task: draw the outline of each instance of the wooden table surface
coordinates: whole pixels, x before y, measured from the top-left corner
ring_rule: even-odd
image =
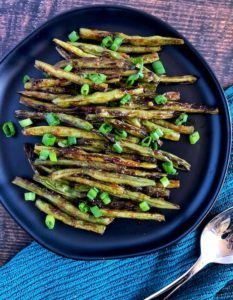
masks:
[[[170,24],[187,37],[208,62],[217,76],[223,87],[233,83],[233,0],[198,0],[194,1],[190,0],[145,0],[147,1],[125,0],[118,1],[106,0],[104,4],[118,4],[131,6],[145,11],[159,17]],[[49,0],[27,0],[23,1],[13,0],[2,0],[0,4],[0,57],[2,57],[27,35],[47,20],[60,12],[73,8],[89,4],[102,4],[104,1]],[[22,248],[31,242],[31,238],[15,222],[4,209],[0,204],[0,266],[8,260]]]

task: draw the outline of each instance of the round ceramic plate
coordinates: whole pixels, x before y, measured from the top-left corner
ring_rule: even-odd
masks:
[[[1,131],[0,136],[0,188],[1,201],[4,206],[15,219],[34,239],[47,248],[59,254],[76,259],[93,259],[126,257],[149,253],[173,243],[182,237],[198,225],[211,208],[222,185],[227,168],[230,148],[231,130],[228,107],[222,90],[212,71],[203,59],[189,42],[185,38],[185,46],[165,46],[160,56],[169,75],[192,74],[198,76],[198,81],[193,85],[180,85],[159,87],[159,91],[180,90],[183,101],[201,103],[212,106],[217,106],[220,110],[220,114],[215,116],[203,115],[191,116],[190,120],[201,135],[200,141],[194,147],[188,143],[187,137],[182,137],[181,142],[165,142],[164,149],[182,157],[191,163],[192,167],[191,171],[187,173],[180,173],[181,188],[172,192],[171,201],[180,205],[181,209],[177,211],[164,211],[166,218],[166,222],[158,223],[151,221],[115,220],[107,229],[103,236],[71,228],[57,221],[55,230],[49,231],[44,224],[44,215],[35,208],[34,203],[24,202],[23,197],[23,190],[12,185],[11,182],[15,176],[30,178],[32,173],[23,150],[23,143],[28,142],[34,142],[39,139],[22,136],[18,125],[17,129],[18,133],[16,137],[7,139]],[[17,92],[23,89],[22,78],[25,73],[33,77],[38,77],[40,73],[33,67],[35,59],[43,60],[50,63],[55,63],[59,58],[52,41],[54,37],[65,40],[70,32],[81,27],[96,28],[105,30],[122,32],[132,35],[157,35],[181,37],[172,27],[155,17],[134,9],[117,6],[90,6],[66,12],[50,20],[27,37],[2,60],[0,66],[0,124],[10,119],[19,124],[14,118],[14,110],[24,108],[19,103]]]

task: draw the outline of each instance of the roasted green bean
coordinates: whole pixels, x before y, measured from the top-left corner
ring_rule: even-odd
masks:
[[[64,213],[57,208],[49,204],[44,201],[38,199],[35,204],[38,209],[43,212],[54,217],[56,219],[72,227],[81,229],[94,232],[96,233],[103,234],[106,228],[106,226],[102,225],[89,223],[84,221],[78,220]]]

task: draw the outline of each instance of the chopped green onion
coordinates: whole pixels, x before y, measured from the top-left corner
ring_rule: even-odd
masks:
[[[175,124],[178,125],[178,126],[183,124],[183,123],[187,122],[188,118],[188,115],[184,113],[181,113],[175,121]]]
[[[145,137],[141,142],[141,145],[144,147],[149,147],[151,143],[152,139],[150,136]]]
[[[110,124],[104,123],[102,124],[101,125],[98,130],[99,132],[103,134],[107,134],[111,132],[113,128]]]
[[[136,81],[139,79],[139,74],[137,73],[138,74],[133,74],[128,77],[126,81],[126,84],[130,86],[132,86],[135,82]]]
[[[64,71],[69,72],[73,69],[73,66],[69,64],[64,68]]]
[[[131,60],[133,64],[138,65],[139,65],[139,68],[143,63],[143,58],[141,57],[132,57]]]
[[[62,148],[64,148],[68,146],[68,141],[64,139],[62,141],[61,139],[58,143],[58,146]]]
[[[24,75],[23,80],[23,84],[24,84],[29,81],[30,81],[30,77],[28,75]]]
[[[106,206],[107,205],[110,203],[111,203],[111,198],[110,198],[108,193],[107,192],[103,192],[100,194],[100,198]]]
[[[102,40],[101,45],[102,47],[107,48],[108,48],[112,45],[113,41],[111,36],[107,36]]]
[[[78,207],[79,207],[79,210],[83,213],[87,213],[89,209],[89,207],[85,204],[87,203],[81,202]]]
[[[143,71],[144,66],[143,59],[142,57],[133,57],[135,58],[131,58],[132,63],[136,65],[136,66],[139,70],[137,74],[132,74],[136,76],[132,76],[131,74],[127,80],[129,85],[133,85],[134,81],[138,80],[139,79],[143,79],[144,76]]]
[[[93,187],[88,191],[87,196],[90,200],[94,200],[96,197],[99,191],[97,188]]]
[[[154,130],[154,131],[150,133],[150,136],[153,141],[155,141],[159,140],[160,137],[156,130]]]
[[[79,38],[79,36],[76,31],[72,31],[68,36],[69,40],[72,42],[76,42]]]
[[[43,150],[41,150],[39,155],[39,159],[42,160],[47,160],[49,156],[49,151],[45,149]]]
[[[51,215],[47,215],[45,219],[45,223],[48,229],[52,230],[53,228],[54,230],[55,224],[55,218]]]
[[[121,146],[118,142],[117,142],[113,144],[113,150],[118,153],[122,153],[123,150]]]
[[[137,75],[138,73],[138,78],[141,79],[145,78],[144,77],[144,76],[143,72],[138,72]]]
[[[124,39],[120,37],[116,37],[113,42],[110,48],[112,51],[117,51],[121,44],[122,44],[123,40]]]
[[[35,201],[36,197],[36,194],[32,192],[26,192],[25,194],[24,192],[24,197],[25,201]]]
[[[98,206],[94,206],[90,208],[90,210],[94,216],[94,217],[98,218],[102,216],[102,214]]]
[[[115,133],[120,137],[123,138],[127,138],[128,135],[126,131],[122,129],[115,129]]]
[[[160,137],[164,136],[163,135],[163,131],[159,128],[158,128],[155,130],[156,132],[159,136]]]
[[[116,135],[114,137],[115,142],[116,141],[120,141],[122,138],[120,136]]]
[[[24,128],[25,127],[29,126],[33,124],[32,120],[29,118],[25,119],[19,121],[20,126]]]
[[[131,99],[131,95],[129,94],[127,94],[123,96],[120,101],[120,104],[123,105],[130,101]]]
[[[177,173],[176,169],[174,167],[172,162],[164,162],[162,165],[163,168],[166,173],[172,175],[176,175]]]
[[[68,138],[68,144],[69,146],[77,144],[77,140],[76,137],[70,136]]]
[[[199,141],[200,137],[199,133],[200,132],[197,131],[193,132],[193,133],[189,135],[189,138],[190,144],[195,144]]]
[[[103,74],[88,74],[87,78],[89,79],[96,84],[100,84],[105,82],[107,78],[107,76]]]
[[[164,188],[165,187],[166,188],[170,183],[169,179],[168,178],[164,176],[164,177],[161,178],[160,181]]]
[[[89,89],[90,89],[88,84],[86,83],[82,85],[81,90],[81,94],[87,96],[89,93]]]
[[[165,69],[161,61],[160,60],[156,60],[158,61],[155,61],[152,63],[152,67],[156,74],[158,75],[162,75],[166,73]]]
[[[55,152],[49,152],[49,157],[50,161],[55,162],[57,162],[57,156]]]
[[[168,100],[166,96],[162,95],[159,95],[155,96],[154,100],[157,105],[158,103],[158,105],[167,103]]]
[[[153,141],[152,144],[152,149],[154,150],[158,150],[158,146],[157,142]]]
[[[14,136],[15,134],[15,129],[14,124],[10,121],[6,122],[5,122],[2,127],[4,133],[7,138],[10,137]]]
[[[150,209],[150,207],[146,201],[144,201],[140,203],[139,206],[141,210],[145,212],[145,211],[149,211]]]
[[[42,143],[46,146],[52,146],[54,145],[56,141],[56,137],[54,135],[50,134],[44,134],[42,138]]]
[[[47,122],[50,126],[56,126],[60,124],[60,121],[56,115],[57,114],[51,113],[46,113],[45,117]]]

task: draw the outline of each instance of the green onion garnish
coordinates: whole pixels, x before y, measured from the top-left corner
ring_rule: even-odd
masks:
[[[10,137],[14,136],[15,134],[15,129],[14,124],[10,121],[6,122],[5,122],[2,127],[4,133],[7,138]]]
[[[167,103],[168,100],[166,96],[162,95],[159,95],[155,96],[154,100],[156,104],[160,105],[163,104]]]
[[[72,42],[76,42],[79,38],[79,36],[76,31],[72,31],[68,36],[69,40]]]
[[[76,137],[70,136],[68,138],[68,144],[69,146],[77,144],[77,140]]]
[[[56,137],[54,135],[50,134],[44,134],[42,138],[42,143],[46,146],[52,146],[54,145],[56,141]]]
[[[86,83],[82,85],[81,90],[81,94],[86,96],[87,95],[89,94],[89,89],[90,91],[89,85]]]
[[[152,63],[152,67],[156,74],[158,75],[162,75],[166,73],[165,69],[161,61],[160,60],[156,60],[158,61],[155,61]]]
[[[155,150],[155,151],[159,149],[157,148],[159,148],[157,143],[154,141],[153,141],[152,145],[151,145],[153,150]]]
[[[90,208],[90,210],[94,216],[94,217],[98,218],[102,216],[102,214],[98,206],[94,206]]]
[[[22,82],[23,80],[23,84],[24,84],[29,81],[30,81],[30,77],[28,75],[24,75]]]
[[[69,64],[64,68],[64,71],[69,72],[73,69],[73,66]]]
[[[159,136],[160,137],[164,136],[163,135],[163,131],[159,128],[158,128],[155,130],[156,132]]]
[[[195,144],[199,141],[200,137],[199,133],[200,132],[197,131],[193,132],[193,133],[189,135],[189,138],[190,144]]]
[[[110,48],[112,51],[117,51],[121,44],[122,44],[123,40],[124,39],[120,37],[116,37],[113,42]]]
[[[103,192],[100,194],[100,198],[106,206],[107,205],[110,203],[111,203],[111,198],[110,198],[108,193],[107,192]]]
[[[131,99],[131,95],[129,94],[127,94],[123,96],[120,101],[120,104],[123,105],[130,101]]]
[[[89,209],[89,207],[85,204],[87,203],[81,202],[78,207],[79,207],[79,210],[84,213],[87,213]]]
[[[49,152],[49,157],[50,161],[55,162],[57,162],[57,156],[55,152]]]
[[[163,131],[159,128],[157,128],[157,129],[152,132],[151,131],[150,137],[151,137],[153,141],[157,141],[159,138],[163,136]]]
[[[36,194],[32,192],[26,192],[25,194],[24,192],[24,197],[25,201],[35,201],[36,197]]]
[[[133,74],[128,77],[126,81],[126,84],[130,86],[132,86],[135,82],[136,81],[139,79],[139,74],[137,73],[138,74]]]
[[[107,36],[102,40],[101,45],[102,47],[107,48],[108,48],[112,45],[113,41],[111,36]]]
[[[90,200],[94,200],[96,197],[99,191],[97,188],[93,187],[88,191],[87,196]]]
[[[50,126],[56,126],[60,124],[60,121],[56,115],[57,114],[51,113],[46,113],[45,117],[47,122]]]
[[[166,173],[172,175],[176,175],[177,173],[176,169],[174,167],[172,162],[164,162],[162,165],[163,168]]]
[[[48,229],[52,230],[53,228],[54,230],[55,224],[55,218],[51,215],[47,215],[45,219],[45,223]]]
[[[148,136],[142,139],[144,140],[141,141],[141,145],[144,147],[149,147],[151,143],[152,139],[150,136]]]
[[[128,135],[126,131],[122,129],[115,129],[115,133],[120,137],[123,138],[127,138],[127,134]]]
[[[159,138],[159,136],[156,131],[153,131],[150,135],[151,139],[154,141],[158,140]]]
[[[140,203],[139,206],[141,210],[145,212],[145,211],[149,211],[150,209],[150,207],[146,201],[144,201]]]
[[[132,63],[139,66],[140,67],[143,63],[143,58],[141,57],[132,57],[131,59]]]
[[[136,66],[139,70],[137,74],[132,74],[134,75],[129,76],[126,82],[127,83],[129,84],[127,85],[133,85],[135,81],[139,79],[143,79],[144,76],[143,71],[144,65],[143,58],[141,57],[133,57],[135,58],[131,58],[132,63],[136,65]]]
[[[165,187],[166,188],[169,184],[170,182],[168,178],[164,176],[164,177],[161,178],[160,181],[164,188]]]
[[[103,134],[107,134],[111,132],[113,128],[110,124],[103,123],[103,125],[102,123],[98,130],[99,132]]]
[[[118,153],[122,153],[123,150],[121,146],[118,142],[117,142],[113,144],[113,150]]]
[[[152,144],[152,149],[156,151],[157,149],[158,151],[158,146],[157,142],[153,141]]]
[[[87,78],[89,79],[96,84],[100,84],[105,82],[107,78],[107,76],[103,74],[88,74]]]
[[[49,156],[49,151],[45,149],[43,150],[41,150],[39,155],[39,159],[42,160],[47,160]]]
[[[175,121],[175,124],[178,125],[178,126],[183,124],[183,123],[187,122],[188,118],[188,115],[184,113],[181,113]]]
[[[22,128],[29,126],[33,124],[32,120],[29,118],[21,120],[20,119],[19,123]]]
[[[68,146],[68,141],[64,139],[62,141],[61,139],[58,143],[58,146],[62,148],[64,148]]]

